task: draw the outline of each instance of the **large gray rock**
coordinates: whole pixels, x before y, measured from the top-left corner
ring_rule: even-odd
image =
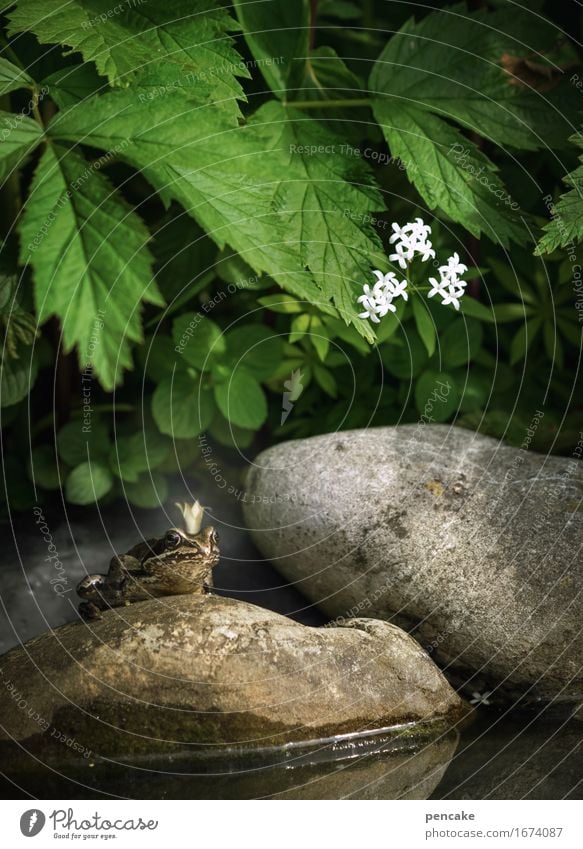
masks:
[[[407,425],[331,434],[282,444],[261,453],[248,473],[244,517],[258,547],[280,572],[329,615],[386,617],[412,631],[447,670],[462,676],[470,689],[494,688],[494,697],[575,700],[583,698],[581,635],[583,613],[581,544],[583,540],[583,477],[579,459],[548,457],[502,445],[491,438],[448,426]]]
[[[406,633],[386,622],[363,619],[352,620],[343,627],[317,628],[305,626],[271,611],[233,599],[214,596],[181,596],[147,602],[107,612],[97,623],[66,625],[0,657],[0,710],[5,756],[10,757],[10,740],[22,741],[26,750],[45,756],[52,741],[51,757],[64,758],[68,752],[80,757],[116,756],[127,753],[183,750],[247,745],[262,747],[408,723],[454,722],[464,711],[462,702],[426,653]]]

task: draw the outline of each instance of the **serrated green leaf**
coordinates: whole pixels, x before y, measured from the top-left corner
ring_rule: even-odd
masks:
[[[438,117],[412,104],[390,100],[375,100],[373,110],[393,155],[401,160],[409,178],[430,209],[442,209],[452,220],[461,224],[475,236],[485,233],[492,241],[508,246],[511,240],[518,243],[525,243],[529,235],[518,210],[512,208],[513,202],[497,174],[495,167],[473,142],[463,136],[459,130]]]
[[[39,322],[43,322],[53,314],[59,317],[63,331],[64,348],[67,352],[77,345],[80,365],[91,365],[105,388],[111,389],[121,381],[123,368],[132,368],[131,343],[142,341],[140,310],[143,301],[163,305],[152,276],[150,255],[146,245],[150,235],[145,226],[103,175],[76,152],[52,143],[45,151],[35,173],[21,225],[21,260],[34,268],[35,300]]]
[[[216,101],[231,105],[230,112],[236,118],[236,99],[244,96],[237,78],[250,76],[240,56],[233,48],[230,34],[237,26],[226,11],[211,0],[167,0],[163,3],[139,2],[112,4],[110,0],[70,0],[66,3],[47,4],[45,0],[21,0],[9,15],[9,33],[32,31],[42,44],[62,43],[81,53],[86,62],[94,61],[99,72],[115,85],[126,85],[145,75],[154,80],[159,74],[163,84],[168,85],[167,73],[169,68],[175,71],[176,87],[185,86],[191,79],[198,84],[211,84]]]
[[[30,76],[22,69],[15,65],[4,57],[0,57],[0,96],[8,94],[12,91],[27,87],[33,87],[34,83]]]
[[[174,320],[172,327],[172,332],[177,357],[183,357],[186,362],[201,371],[210,370],[215,362],[226,350],[226,337],[220,327],[210,319],[201,313],[187,313]]]
[[[376,94],[390,95],[402,104],[413,105],[423,113],[431,112],[457,122],[497,144],[532,150],[549,146],[564,146],[578,108],[577,93],[565,78],[555,89],[542,74],[537,88],[537,79],[524,81],[519,73],[520,63],[535,61],[553,48],[557,40],[556,26],[540,16],[514,6],[495,11],[481,9],[470,13],[464,4],[458,4],[432,13],[416,23],[412,18],[388,42],[371,71],[369,89]]]
[[[310,11],[309,0],[285,0],[285,2],[258,3],[245,0],[234,0],[234,5],[239,21],[242,25],[245,39],[263,76],[274,94],[281,99],[285,99],[288,93],[293,93],[300,84],[309,50],[309,17]]]
[[[227,420],[242,428],[256,430],[266,421],[268,409],[265,395],[258,381],[253,376],[241,368],[234,372],[228,380],[215,386],[214,391],[215,400],[220,411]]]
[[[434,353],[436,342],[436,331],[432,316],[425,301],[419,297],[414,295],[412,298],[412,308],[418,333],[424,344],[430,357]]]
[[[222,250],[228,243],[251,266],[255,275],[266,273],[290,292],[313,303],[330,300],[315,284],[302,259],[300,247],[297,243],[289,244],[287,223],[281,209],[275,205],[274,195],[288,171],[289,157],[286,151],[278,155],[285,161],[277,161],[277,155],[267,156],[268,139],[263,139],[265,127],[252,125],[234,128],[221,111],[204,105],[185,104],[183,96],[170,92],[156,103],[156,123],[151,123],[151,106],[140,102],[134,90],[112,92],[97,98],[88,109],[71,109],[57,115],[49,126],[50,136],[76,142],[80,137],[88,144],[108,150],[113,149],[156,187],[165,203],[175,199],[193,216]]]
[[[67,478],[65,485],[65,493],[67,501],[74,504],[83,505],[93,504],[109,492],[113,485],[113,478],[111,472],[102,464],[85,462],[73,469]]]
[[[14,358],[4,355],[0,364],[0,407],[5,408],[16,404],[28,395],[35,384],[38,368],[37,361],[32,347],[27,347],[19,345],[17,349],[18,356]]]
[[[547,204],[552,219],[543,227],[545,231],[535,251],[535,256],[550,253],[560,247],[565,247],[574,242],[579,242],[583,237],[583,154],[578,158],[581,164],[573,171],[564,178],[564,182],[571,188],[560,197],[557,203]],[[571,137],[571,141],[579,148],[583,148],[583,133],[580,132]]]
[[[359,158],[342,151],[339,140],[300,113],[273,102],[265,104],[245,127],[228,127],[218,111],[206,106],[185,110],[183,99],[172,93],[159,101],[155,126],[151,124],[149,110],[137,101],[133,92],[116,92],[99,97],[90,109],[70,110],[55,117],[48,130],[52,136],[108,148],[121,147],[120,155],[138,169],[160,191],[164,200],[177,199],[222,248],[227,242],[258,272],[265,272],[292,294],[324,308],[332,301],[345,321],[351,321],[366,339],[375,340],[370,325],[357,317],[356,296],[371,268],[385,262],[381,243],[370,221],[370,211],[385,208],[380,194],[373,184],[372,172]],[[308,156],[300,151],[314,145],[334,146],[333,156]]]
[[[43,131],[37,122],[22,114],[13,114],[5,112],[0,112],[0,186],[13,170],[23,166],[26,159],[43,138]]]
[[[75,105],[90,98],[95,94],[107,89],[107,82],[105,78],[100,76],[91,64],[82,64],[71,67],[59,68],[43,80],[43,86],[49,90],[51,99],[62,109]]]
[[[187,374],[177,373],[172,377],[166,378],[158,385],[152,397],[152,413],[157,426],[161,432],[175,439],[185,439],[195,437],[207,428],[211,423],[214,415],[215,409],[211,392],[203,388],[198,380],[194,379]]]

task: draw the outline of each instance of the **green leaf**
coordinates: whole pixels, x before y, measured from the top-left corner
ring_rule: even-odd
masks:
[[[468,295],[460,299],[460,308],[459,313],[491,323],[496,322],[491,307],[487,307],[476,299]],[[457,312],[452,305],[448,305],[448,309]]]
[[[401,160],[409,178],[431,210],[441,208],[452,220],[461,224],[477,238],[483,232],[493,241],[508,247],[510,241],[521,243],[526,241],[529,235],[515,203],[504,187],[493,164],[473,143],[447,122],[413,104],[390,100],[375,100],[373,110],[393,155]]]
[[[5,408],[16,404],[28,395],[34,386],[37,376],[38,366],[32,347],[27,347],[20,345],[17,349],[18,356],[16,358],[8,357],[5,351],[0,364],[0,407]]]
[[[109,492],[113,485],[113,478],[111,472],[105,466],[98,463],[85,462],[73,469],[67,478],[65,485],[65,494],[68,501],[73,504],[84,505],[93,504]]]
[[[30,88],[34,86],[34,82],[26,72],[5,58],[0,57],[0,96],[8,94],[12,91],[24,88]]]
[[[137,358],[140,365],[150,379],[158,383],[167,377],[171,376],[175,370],[186,370],[188,366],[181,354],[176,351],[174,341],[169,336],[158,334],[154,336],[146,338],[143,345],[137,349]]]
[[[35,447],[32,452],[27,469],[29,477],[35,485],[48,490],[56,490],[60,488],[61,482],[61,476],[59,470],[55,453],[52,447],[43,445]]]
[[[226,351],[223,359],[229,366],[229,373],[242,367],[260,381],[267,379],[274,371],[280,363],[282,356],[282,339],[264,326],[252,324],[235,327],[226,334]]]
[[[330,346],[330,338],[326,328],[319,316],[311,316],[309,338],[310,342],[316,351],[320,360],[324,362],[328,354]]]
[[[327,369],[318,365],[313,365],[313,375],[315,380],[325,393],[331,397],[336,399],[338,392],[336,382],[332,373]]]
[[[218,325],[201,313],[187,313],[174,320],[172,327],[172,333],[177,357],[182,356],[186,362],[199,370],[210,370],[213,364],[226,351],[226,341],[224,333]]]
[[[424,300],[419,297],[414,295],[412,298],[412,308],[418,333],[424,344],[430,357],[434,353],[436,342],[436,331],[432,316]]]
[[[238,427],[225,419],[221,414],[218,414],[213,421],[209,431],[212,437],[223,446],[231,448],[244,449],[248,448],[252,443],[255,436],[255,431]]]
[[[92,416],[90,420],[76,419],[64,425],[59,431],[57,438],[58,453],[61,459],[70,466],[76,466],[87,461],[106,461],[110,448],[108,429],[98,417]]]
[[[427,370],[417,379],[415,387],[415,401],[417,409],[425,422],[443,422],[450,418],[457,408],[459,396],[454,377],[450,373],[431,370]]]
[[[195,437],[211,425],[215,410],[211,391],[202,386],[199,381],[187,374],[175,373],[172,377],[164,379],[156,389],[152,397],[152,413],[157,426],[161,432],[175,439],[183,439]]]
[[[43,86],[49,90],[51,99],[62,109],[70,107],[88,99],[95,94],[107,89],[107,81],[97,73],[94,67],[88,63],[69,67],[61,68],[55,71],[43,80]]]
[[[427,121],[429,112],[459,123],[498,145],[534,150],[543,147],[564,146],[578,108],[577,93],[566,78],[555,89],[544,75],[525,80],[521,77],[519,68],[529,62],[535,65],[557,42],[557,26],[528,10],[517,9],[515,5],[493,12],[483,9],[470,13],[462,3],[426,16],[416,23],[412,18],[388,42],[372,70],[369,87],[376,95],[390,95],[392,104],[400,110],[402,105],[416,108]],[[558,79],[561,75],[556,64],[550,68]],[[431,137],[434,133],[425,126],[424,134]]]
[[[301,339],[309,330],[311,319],[311,315],[308,313],[303,313],[295,317],[292,321],[290,326],[289,343],[293,344]]]
[[[179,215],[169,215],[163,219],[156,231],[152,246],[155,262],[156,280],[162,294],[172,311],[198,289],[201,280],[206,280],[209,272],[214,265],[216,254],[216,245],[187,214],[181,211]],[[164,316],[168,315],[169,310],[165,309]]]
[[[136,482],[142,472],[151,471],[165,460],[170,450],[170,441],[155,430],[135,433],[131,436],[120,436],[110,451],[109,460],[110,466],[115,475],[127,482]]]
[[[458,320],[449,325],[441,337],[438,352],[444,365],[448,368],[454,368],[462,365],[475,358],[481,347],[483,336],[483,329],[481,323],[477,320],[469,318],[465,321]]]
[[[380,240],[371,222],[371,212],[384,210],[384,203],[368,167],[359,157],[349,153],[339,139],[296,110],[271,102],[263,106],[254,117],[255,127],[265,127],[269,134],[265,141],[271,148],[274,167],[285,168],[286,178],[277,188],[275,199],[286,225],[288,242],[297,246],[304,264],[308,266],[320,288],[333,302],[345,322],[354,324],[365,338],[373,341],[373,334],[369,324],[357,318],[356,298],[362,286],[362,281],[370,276],[371,267],[379,267],[386,262]]]
[[[90,108],[68,110],[57,115],[49,126],[49,135],[76,143],[80,137],[87,144],[118,152],[119,156],[141,172],[159,192],[164,202],[178,201],[222,249],[228,244],[251,266],[256,276],[264,272],[290,292],[313,303],[330,300],[315,284],[305,266],[299,243],[289,242],[289,227],[281,199],[276,202],[275,195],[280,184],[286,180],[289,169],[289,150],[271,151],[272,141],[264,136],[273,130],[260,124],[233,127],[222,112],[209,106],[189,104],[187,109],[182,95],[170,91],[156,102],[156,122],[151,122],[151,105],[140,102],[133,90],[111,92],[93,100]]]
[[[523,319],[527,316],[534,314],[534,308],[530,305],[519,303],[505,303],[501,304],[497,304],[492,307],[492,311],[496,322],[499,323],[511,322],[516,320]]]
[[[525,323],[517,332],[512,341],[510,351],[510,364],[513,365],[525,357],[528,350],[538,333],[542,325],[543,320],[540,316],[536,316]]]
[[[416,331],[407,328],[403,330],[403,334],[398,337],[402,344],[398,346],[390,343],[380,346],[380,350],[382,362],[390,373],[402,380],[409,380],[419,374],[427,362],[427,351],[420,337]]]
[[[15,169],[23,166],[26,159],[30,153],[39,143],[43,137],[42,129],[37,122],[22,114],[13,114],[5,112],[0,112],[0,186]]]
[[[272,92],[281,99],[286,99],[288,92],[292,94],[300,84],[309,50],[309,0],[285,0],[285,2],[248,2],[248,0],[234,0],[233,4],[244,32],[244,37],[259,68]]]
[[[224,417],[230,422],[242,428],[256,430],[266,421],[268,411],[266,397],[259,383],[253,376],[241,368],[234,372],[228,380],[215,386],[214,391],[216,403]]]
[[[66,3],[47,4],[46,0],[21,0],[9,15],[9,33],[32,31],[42,44],[63,43],[80,52],[86,62],[94,61],[101,76],[107,77],[112,85],[126,85],[145,75],[168,85],[168,71],[173,71],[175,88],[185,87],[191,80],[197,85],[210,84],[215,99],[231,105],[231,113],[236,116],[236,99],[244,96],[237,78],[250,76],[233,46],[229,33],[237,27],[226,11],[211,0],[167,0],[163,3],[139,2],[112,4],[110,0],[70,0]]]
[[[485,405],[492,390],[491,380],[489,376],[474,369],[469,371],[453,372],[453,376],[461,394],[459,405],[460,411],[464,413],[471,413],[479,410],[483,410]]]
[[[302,313],[306,306],[292,296],[283,294],[265,296],[258,299],[258,303],[267,308],[272,312],[288,314]]]
[[[53,144],[45,150],[34,177],[21,225],[21,259],[34,268],[35,300],[39,323],[56,314],[61,321],[65,351],[77,345],[80,365],[92,367],[105,388],[111,389],[122,380],[122,368],[132,368],[131,342],[142,342],[140,312],[141,302],[163,303],[152,278],[150,254],[146,246],[150,234],[141,220],[115,191],[104,176],[77,153]]]
[[[544,199],[552,219],[544,226],[544,233],[536,249],[535,254],[540,255],[550,253],[559,247],[566,247],[572,242],[579,242],[583,237],[583,155],[579,155],[580,165],[564,178],[564,182],[571,187],[569,191],[565,192],[556,203],[550,203],[548,196]],[[583,133],[580,132],[571,137],[571,141],[579,148],[583,148]]]
[[[357,318],[356,297],[371,268],[386,263],[382,246],[371,222],[371,211],[384,209],[383,199],[373,183],[372,172],[362,160],[346,151],[339,140],[297,111],[291,110],[274,101],[265,104],[245,127],[230,128],[217,110],[203,106],[185,111],[182,98],[170,93],[157,104],[155,125],[150,121],[150,111],[127,92],[116,92],[99,97],[90,108],[59,113],[48,128],[51,135],[107,148],[118,146],[121,156],[137,168],[160,191],[164,200],[177,199],[222,248],[227,243],[259,272],[265,272],[288,291],[324,309],[332,300],[346,322],[351,321],[370,342],[375,338],[369,324]],[[307,155],[314,147],[332,150],[333,154]]]
[[[168,497],[168,485],[165,477],[157,472],[150,474],[141,474],[136,482],[125,484],[123,488],[124,495],[133,504],[138,507],[145,509],[150,509],[160,507],[165,503]]]

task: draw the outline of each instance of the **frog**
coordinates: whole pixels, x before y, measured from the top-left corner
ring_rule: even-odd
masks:
[[[186,529],[171,527],[160,537],[142,541],[123,554],[114,556],[111,560],[107,574],[90,574],[83,578],[77,586],[77,593],[83,600],[79,606],[79,613],[84,620],[101,619],[103,611],[158,597],[185,594],[205,594],[211,592],[213,585],[212,573],[220,558],[217,532],[213,526],[208,526],[201,530],[199,520],[192,520],[192,506],[184,512]]]

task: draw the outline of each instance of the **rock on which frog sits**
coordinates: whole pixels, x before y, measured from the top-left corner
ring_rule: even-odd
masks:
[[[489,690],[492,704],[501,698],[581,700],[583,696],[580,629],[583,618],[583,559],[580,552],[583,535],[583,468],[579,459],[544,456],[500,444],[494,439],[446,425],[407,425],[337,433],[280,444],[257,456],[247,476],[248,497],[243,501],[246,523],[258,547],[282,574],[329,615],[364,615],[390,619],[413,633],[438,662],[467,682],[468,692]]]
[[[192,744],[198,753],[205,744],[216,753],[218,744],[265,746],[408,723],[423,723],[439,728],[465,714],[464,704],[426,653],[405,633],[389,623],[366,619],[351,620],[338,627],[310,628],[274,612],[241,601],[207,594],[162,598],[107,611],[96,621],[66,625],[0,657],[0,680],[15,687],[0,686],[0,713],[3,717],[0,757],[12,738],[47,760],[52,728],[74,741],[80,751],[92,751],[92,756],[161,751],[174,752]],[[66,758],[68,751],[64,745],[55,745],[52,758]],[[14,756],[22,759],[21,749]]]

